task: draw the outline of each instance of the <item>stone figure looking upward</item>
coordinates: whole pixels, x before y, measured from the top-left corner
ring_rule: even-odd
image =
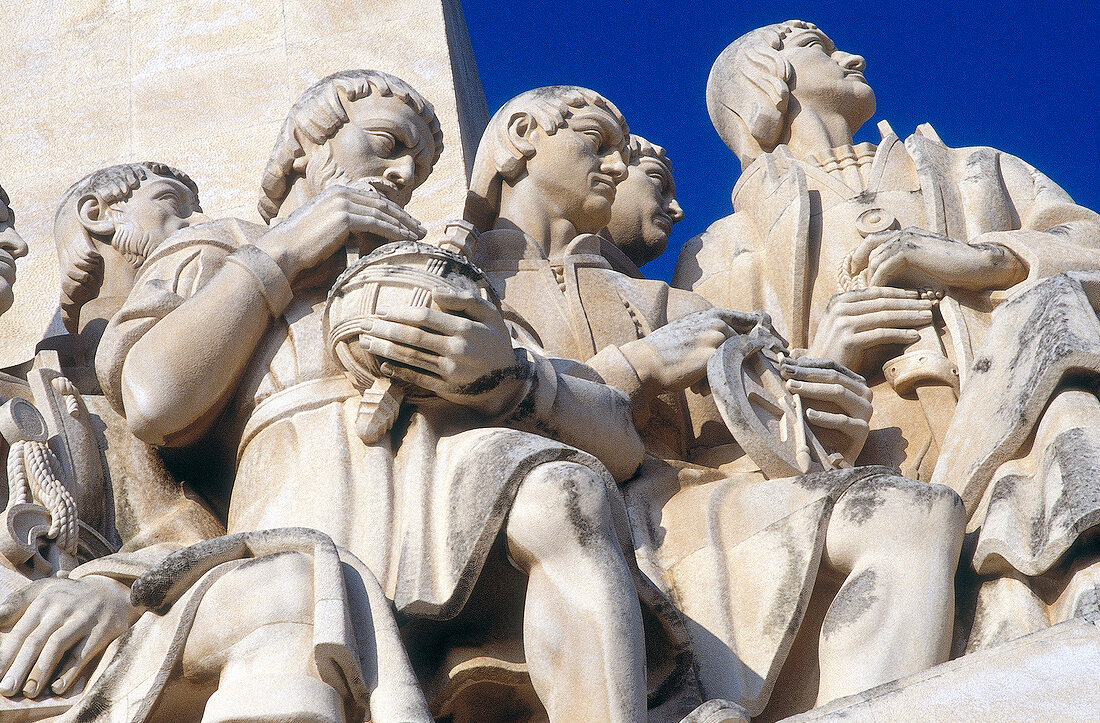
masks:
[[[529,90],[505,104],[491,119],[476,156],[468,214],[482,229],[473,254],[527,334],[555,355],[579,361],[630,395],[648,456],[640,471],[624,485],[640,567],[676,603],[688,625],[702,691],[718,721],[761,715],[776,690],[768,715],[790,714],[935,665],[948,657],[953,605],[953,577],[962,539],[962,506],[952,490],[901,478],[880,467],[838,470],[785,479],[768,479],[727,432],[711,399],[687,390],[703,377],[714,350],[733,334],[750,331],[760,317],[712,308],[701,296],[614,269],[600,252],[603,228],[617,245],[636,250],[639,232],[651,248],[665,244],[672,223],[645,225],[654,218],[678,216],[667,164],[646,162],[659,157],[657,147],[641,139],[629,142],[626,122],[614,105],[593,91],[570,85]],[[804,396],[809,424],[838,434],[853,460],[866,436],[869,392],[860,377],[828,360],[800,359],[783,365],[791,387]]]
[[[629,139],[630,162],[628,175],[616,186],[616,201],[613,205],[611,219],[600,235],[609,240],[638,268],[662,255],[665,251],[672,226],[684,218],[684,213],[677,201],[671,165],[664,149],[637,135],[631,135]]]
[[[0,186],[0,314],[8,310],[14,302],[13,286],[16,278],[16,259],[26,256],[29,248],[15,228],[15,215],[10,206],[10,200],[4,189]]]
[[[964,606],[959,633],[973,650],[1072,616],[1080,595],[1094,587],[1095,572],[1070,570],[1068,551],[1097,520],[1095,483],[1068,471],[1098,454],[1100,402],[1070,371],[1084,364],[1093,379],[1095,364],[1072,358],[1092,336],[1065,331],[1068,318],[1096,321],[1080,282],[1057,274],[1097,268],[1100,220],[1027,162],[991,148],[948,148],[927,124],[903,142],[884,121],[881,142],[853,145],[853,133],[874,114],[875,96],[863,75],[864,58],[838,50],[815,25],[793,20],[749,32],[721,52],[708,80],[707,105],[716,129],[743,165],[733,193],[733,213],[684,245],[673,282],[724,306],[765,309],[792,344],[836,359],[867,377],[874,393],[871,431],[859,462],[896,465],[909,476],[951,485],[966,501],[971,531],[981,529],[972,565],[985,579],[973,631],[974,602]],[[1061,582],[1045,591],[1036,578],[1050,572]],[[1043,329],[1044,342],[1021,336],[1028,329]],[[1077,451],[1066,457],[1070,439],[1078,440]]]
[[[54,233],[61,269],[61,316],[66,329],[73,333],[81,332],[97,319],[96,337],[127,296],[142,265],[161,243],[177,230],[208,220],[202,213],[196,183],[184,173],[161,163],[145,162],[115,165],[95,171],[71,186],[62,196],[55,215]]]
[[[645,657],[638,593],[615,526],[625,524],[611,477],[628,478],[640,464],[642,445],[632,424],[627,396],[608,386],[560,373],[536,349],[515,347],[498,309],[480,296],[433,293],[434,307],[391,311],[373,323],[366,344],[385,361],[382,372],[419,387],[422,396],[408,403],[398,424],[379,442],[366,445],[353,429],[360,393],[325,353],[321,314],[328,290],[345,266],[349,242],[367,250],[381,241],[417,240],[425,231],[402,207],[428,175],[443,146],[433,107],[406,83],[382,72],[361,70],[336,73],[313,86],[294,104],[263,175],[260,209],[270,228],[232,220],[207,223],[177,232],[148,259],[133,291],[105,333],[96,359],[100,381],[138,436],[155,446],[184,446],[212,434],[231,442],[236,462],[227,524],[229,533],[290,527],[317,529],[337,544],[345,565],[376,579],[406,618],[449,619],[461,612],[489,556],[504,553],[527,577],[523,641],[531,679],[552,720],[642,721],[646,704]],[[218,720],[252,720],[255,688],[247,676],[222,677],[222,687],[206,708]],[[310,651],[305,640],[303,658],[280,670],[274,657],[256,677],[285,691],[317,690],[316,675],[300,670]],[[344,695],[330,687],[315,719],[330,720]],[[556,440],[526,430],[550,430]],[[210,652],[198,641],[195,655]],[[182,652],[185,672],[192,652]],[[228,679],[240,684],[237,699]],[[413,706],[416,721],[427,714]]]

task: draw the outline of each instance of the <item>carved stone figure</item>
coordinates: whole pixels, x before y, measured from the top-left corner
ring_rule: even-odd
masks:
[[[768,717],[802,710],[947,660],[951,628],[954,572],[962,535],[962,505],[951,490],[903,479],[880,467],[816,473],[794,478],[768,479],[725,430],[711,400],[687,390],[705,376],[709,358],[729,338],[758,326],[759,316],[715,309],[700,296],[613,269],[601,252],[600,229],[639,259],[662,246],[680,212],[671,193],[672,179],[657,148],[639,138],[628,146],[627,124],[613,104],[588,89],[562,86],[532,90],[511,100],[492,117],[476,157],[468,215],[482,228],[474,252],[507,307],[531,338],[555,354],[582,362],[602,379],[629,393],[648,454],[640,472],[625,484],[639,564],[685,614],[704,698],[715,698],[692,719],[737,720],[762,713],[776,688]],[[782,366],[789,387],[805,398],[807,423],[838,435],[854,460],[866,434],[869,392],[858,376],[828,360],[788,359]],[[621,252],[618,265],[630,264]]]
[[[299,588],[286,594],[288,609],[254,603],[239,626],[222,621],[174,646],[161,647],[161,635],[132,633],[72,716],[91,716],[105,698],[116,708],[132,707],[134,720],[196,703],[218,677],[218,692],[208,701],[204,720],[256,720],[260,691],[280,690],[263,701],[264,714],[342,721],[344,711],[369,711],[374,720],[421,720],[429,716],[422,697],[412,691],[389,615],[371,594],[374,578],[404,617],[445,620],[459,614],[475,590],[483,566],[509,560],[527,576],[524,646],[531,679],[552,720],[639,720],[647,704],[641,612],[636,586],[646,587],[621,549],[629,534],[613,481],[633,474],[643,451],[623,393],[585,378],[560,374],[538,350],[514,346],[500,311],[481,296],[435,290],[431,307],[393,309],[374,319],[358,343],[384,361],[380,372],[417,389],[389,434],[369,445],[355,432],[361,394],[325,352],[321,316],[329,288],[343,269],[349,252],[365,253],[381,242],[418,239],[425,230],[401,208],[427,176],[442,147],[432,106],[401,80],[375,71],[348,71],[330,76],[307,91],[291,110],[264,175],[261,209],[271,228],[228,219],[181,230],[149,256],[128,299],[106,330],[96,358],[102,386],[140,438],[159,447],[184,447],[208,436],[229,442],[236,462],[227,520],[230,537],[178,553],[143,575],[131,598],[152,610],[171,604],[168,618],[136,623],[198,630],[228,591],[264,577],[239,561],[255,555],[278,583]],[[266,641],[277,651],[253,662],[230,652],[211,667],[201,663],[213,643],[244,656],[249,632]],[[136,659],[166,671],[182,663],[182,678],[144,679]],[[322,538],[290,532],[250,533],[291,526],[317,529]],[[280,544],[295,555],[266,559]],[[166,680],[182,689],[161,697]],[[278,633],[284,622],[306,623]],[[345,579],[346,593],[329,588]]]
[[[95,171],[71,186],[62,196],[55,215],[54,233],[62,274],[61,313],[64,326],[72,333],[83,331],[91,324],[97,325],[96,337],[127,296],[142,265],[161,243],[177,230],[207,220],[201,211],[197,186],[185,173],[160,163],[145,162],[116,165]]]
[[[733,191],[734,214],[719,221],[683,248],[673,284],[693,289],[718,305],[766,309],[792,344],[838,360],[868,377],[874,392],[870,435],[859,462],[897,465],[908,475],[953,486],[964,497],[976,541],[975,570],[985,578],[969,648],[988,645],[1072,616],[1077,596],[1092,585],[1066,584],[1078,574],[1064,554],[1094,522],[1096,493],[1057,463],[1069,438],[1080,439],[1077,460],[1094,455],[1097,399],[1070,378],[1060,382],[1071,354],[1092,343],[1066,336],[1055,344],[1071,344],[1059,362],[1042,368],[1004,364],[1005,355],[1037,353],[1034,340],[1018,325],[1024,305],[1038,313],[1051,296],[1073,300],[1074,317],[1094,317],[1071,281],[1040,281],[1067,270],[1096,268],[1100,216],[1077,205],[1046,176],[1019,159],[987,147],[949,149],[926,124],[903,143],[884,122],[881,143],[852,145],[852,135],[875,111],[874,95],[863,76],[864,59],[841,51],[813,24],[792,21],[752,31],[731,44],[715,62],[708,84],[708,104],[716,129],[742,162],[743,172]],[[973,602],[963,607],[960,634],[968,633]],[[992,409],[1031,409],[1002,419]],[[1038,579],[1049,572],[1058,580],[1050,590]],[[1016,311],[992,311],[1010,297]],[[1000,359],[997,376],[985,375],[993,359]]]
[[[676,199],[676,192],[671,165],[664,149],[635,134],[629,137],[630,172],[616,185],[616,199],[608,226],[599,234],[629,258],[630,264],[614,264],[616,269],[630,275],[638,275],[631,272],[630,266],[640,267],[664,254],[672,226],[684,218],[684,214]],[[619,255],[604,246],[604,256],[611,261]]]
[[[225,530],[207,509],[173,481],[154,454],[127,434],[124,423],[97,394],[77,391],[84,372],[66,367],[55,350],[43,350],[18,376],[0,372],[0,434],[7,463],[0,566],[0,629],[4,629],[0,657],[0,719],[33,720],[59,714],[68,709],[102,650],[137,618],[126,598],[130,590],[112,577],[133,578],[124,561],[137,549],[145,556],[159,556]],[[26,247],[14,229],[6,198],[0,189],[5,220],[1,257],[11,260],[2,276],[8,286],[14,279],[14,258],[25,255]]]

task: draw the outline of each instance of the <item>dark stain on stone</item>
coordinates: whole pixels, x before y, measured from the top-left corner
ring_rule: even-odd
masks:
[[[879,600],[875,592],[876,574],[872,569],[867,569],[847,581],[841,588],[826,614],[822,626],[822,637],[829,638],[859,620]]]
[[[873,515],[876,509],[885,504],[886,498],[881,494],[885,486],[870,480],[865,480],[850,488],[844,498],[842,508],[847,519],[854,524],[861,525],[868,521]]]
[[[468,384],[460,386],[455,390],[459,395],[474,396],[493,390],[506,380],[515,379],[523,379],[531,375],[531,371],[528,365],[519,365],[503,369],[499,369],[482,376]]]
[[[582,510],[581,495],[576,474],[571,473],[567,477],[565,486],[567,514],[570,523],[577,532],[579,543],[585,548],[600,536],[599,525],[592,515],[587,514]]]
[[[992,362],[990,358],[983,356],[975,360],[972,366],[972,371],[975,373],[984,373],[989,371]]]

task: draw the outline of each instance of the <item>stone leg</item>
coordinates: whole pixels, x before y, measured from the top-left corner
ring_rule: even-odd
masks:
[[[553,723],[568,721],[602,721],[628,723],[646,720],[646,695],[644,641],[640,606],[628,566],[614,532],[606,485],[602,478],[584,466],[567,462],[553,462],[536,467],[520,486],[505,528],[509,557],[528,577],[524,618],[524,648],[532,682]]]
[[[321,680],[313,659],[313,560],[307,555],[290,552],[249,560],[215,582],[203,597],[183,654],[183,677],[200,687],[215,679],[218,688],[208,700],[202,719],[203,723],[256,723],[294,720],[306,723],[344,723],[344,703],[340,694]]]
[[[827,528],[824,563],[846,577],[823,620],[819,644],[820,672],[817,705],[882,684],[946,661],[950,650],[954,602],[953,580],[964,534],[965,512],[959,497],[948,488],[898,477],[876,476],[855,483],[837,502]]]

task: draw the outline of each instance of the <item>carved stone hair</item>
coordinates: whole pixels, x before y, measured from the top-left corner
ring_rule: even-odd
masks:
[[[790,97],[789,83],[794,69],[780,52],[785,38],[795,30],[819,30],[813,24],[796,19],[754,30],[740,37],[724,49],[713,65],[708,80],[706,94],[708,111],[714,126],[723,140],[745,166],[762,153],[772,151],[779,142]]]
[[[596,92],[582,87],[562,85],[537,88],[524,92],[505,103],[491,118],[481,139],[475,158],[470,189],[466,205],[466,218],[483,231],[491,226],[499,212],[502,179],[514,180],[524,169],[530,154],[518,149],[509,139],[509,127],[517,116],[527,116],[533,124],[550,135],[568,124],[568,118],[583,108],[596,107],[608,112],[621,127],[624,140],[630,136],[625,119],[614,104]]]
[[[665,168],[670,177],[672,176],[672,166],[666,155],[666,150],[662,147],[653,143],[642,137],[632,133],[629,138],[630,158],[633,165],[641,158],[646,157],[654,159],[660,162]]]
[[[305,91],[292,107],[281,129],[263,175],[261,184],[264,195],[259,202],[259,212],[267,223],[276,217],[291,187],[291,175],[305,172],[307,144],[320,146],[333,137],[350,120],[344,102],[352,102],[376,93],[381,97],[395,97],[410,107],[423,119],[430,129],[435,148],[429,162],[418,161],[415,182],[417,186],[427,178],[443,150],[443,134],[432,104],[401,79],[380,71],[360,69],[337,72],[319,81]]]
[[[84,195],[94,192],[107,206],[127,200],[138,187],[152,175],[176,180],[192,191],[198,201],[198,188],[194,181],[182,171],[157,162],[140,162],[112,166],[93,172],[71,186],[62,196],[55,214],[55,238],[61,274],[61,318],[67,330],[76,332],[80,308],[97,295],[103,280],[103,261],[87,234],[71,232],[66,214],[77,214],[76,205]]]

